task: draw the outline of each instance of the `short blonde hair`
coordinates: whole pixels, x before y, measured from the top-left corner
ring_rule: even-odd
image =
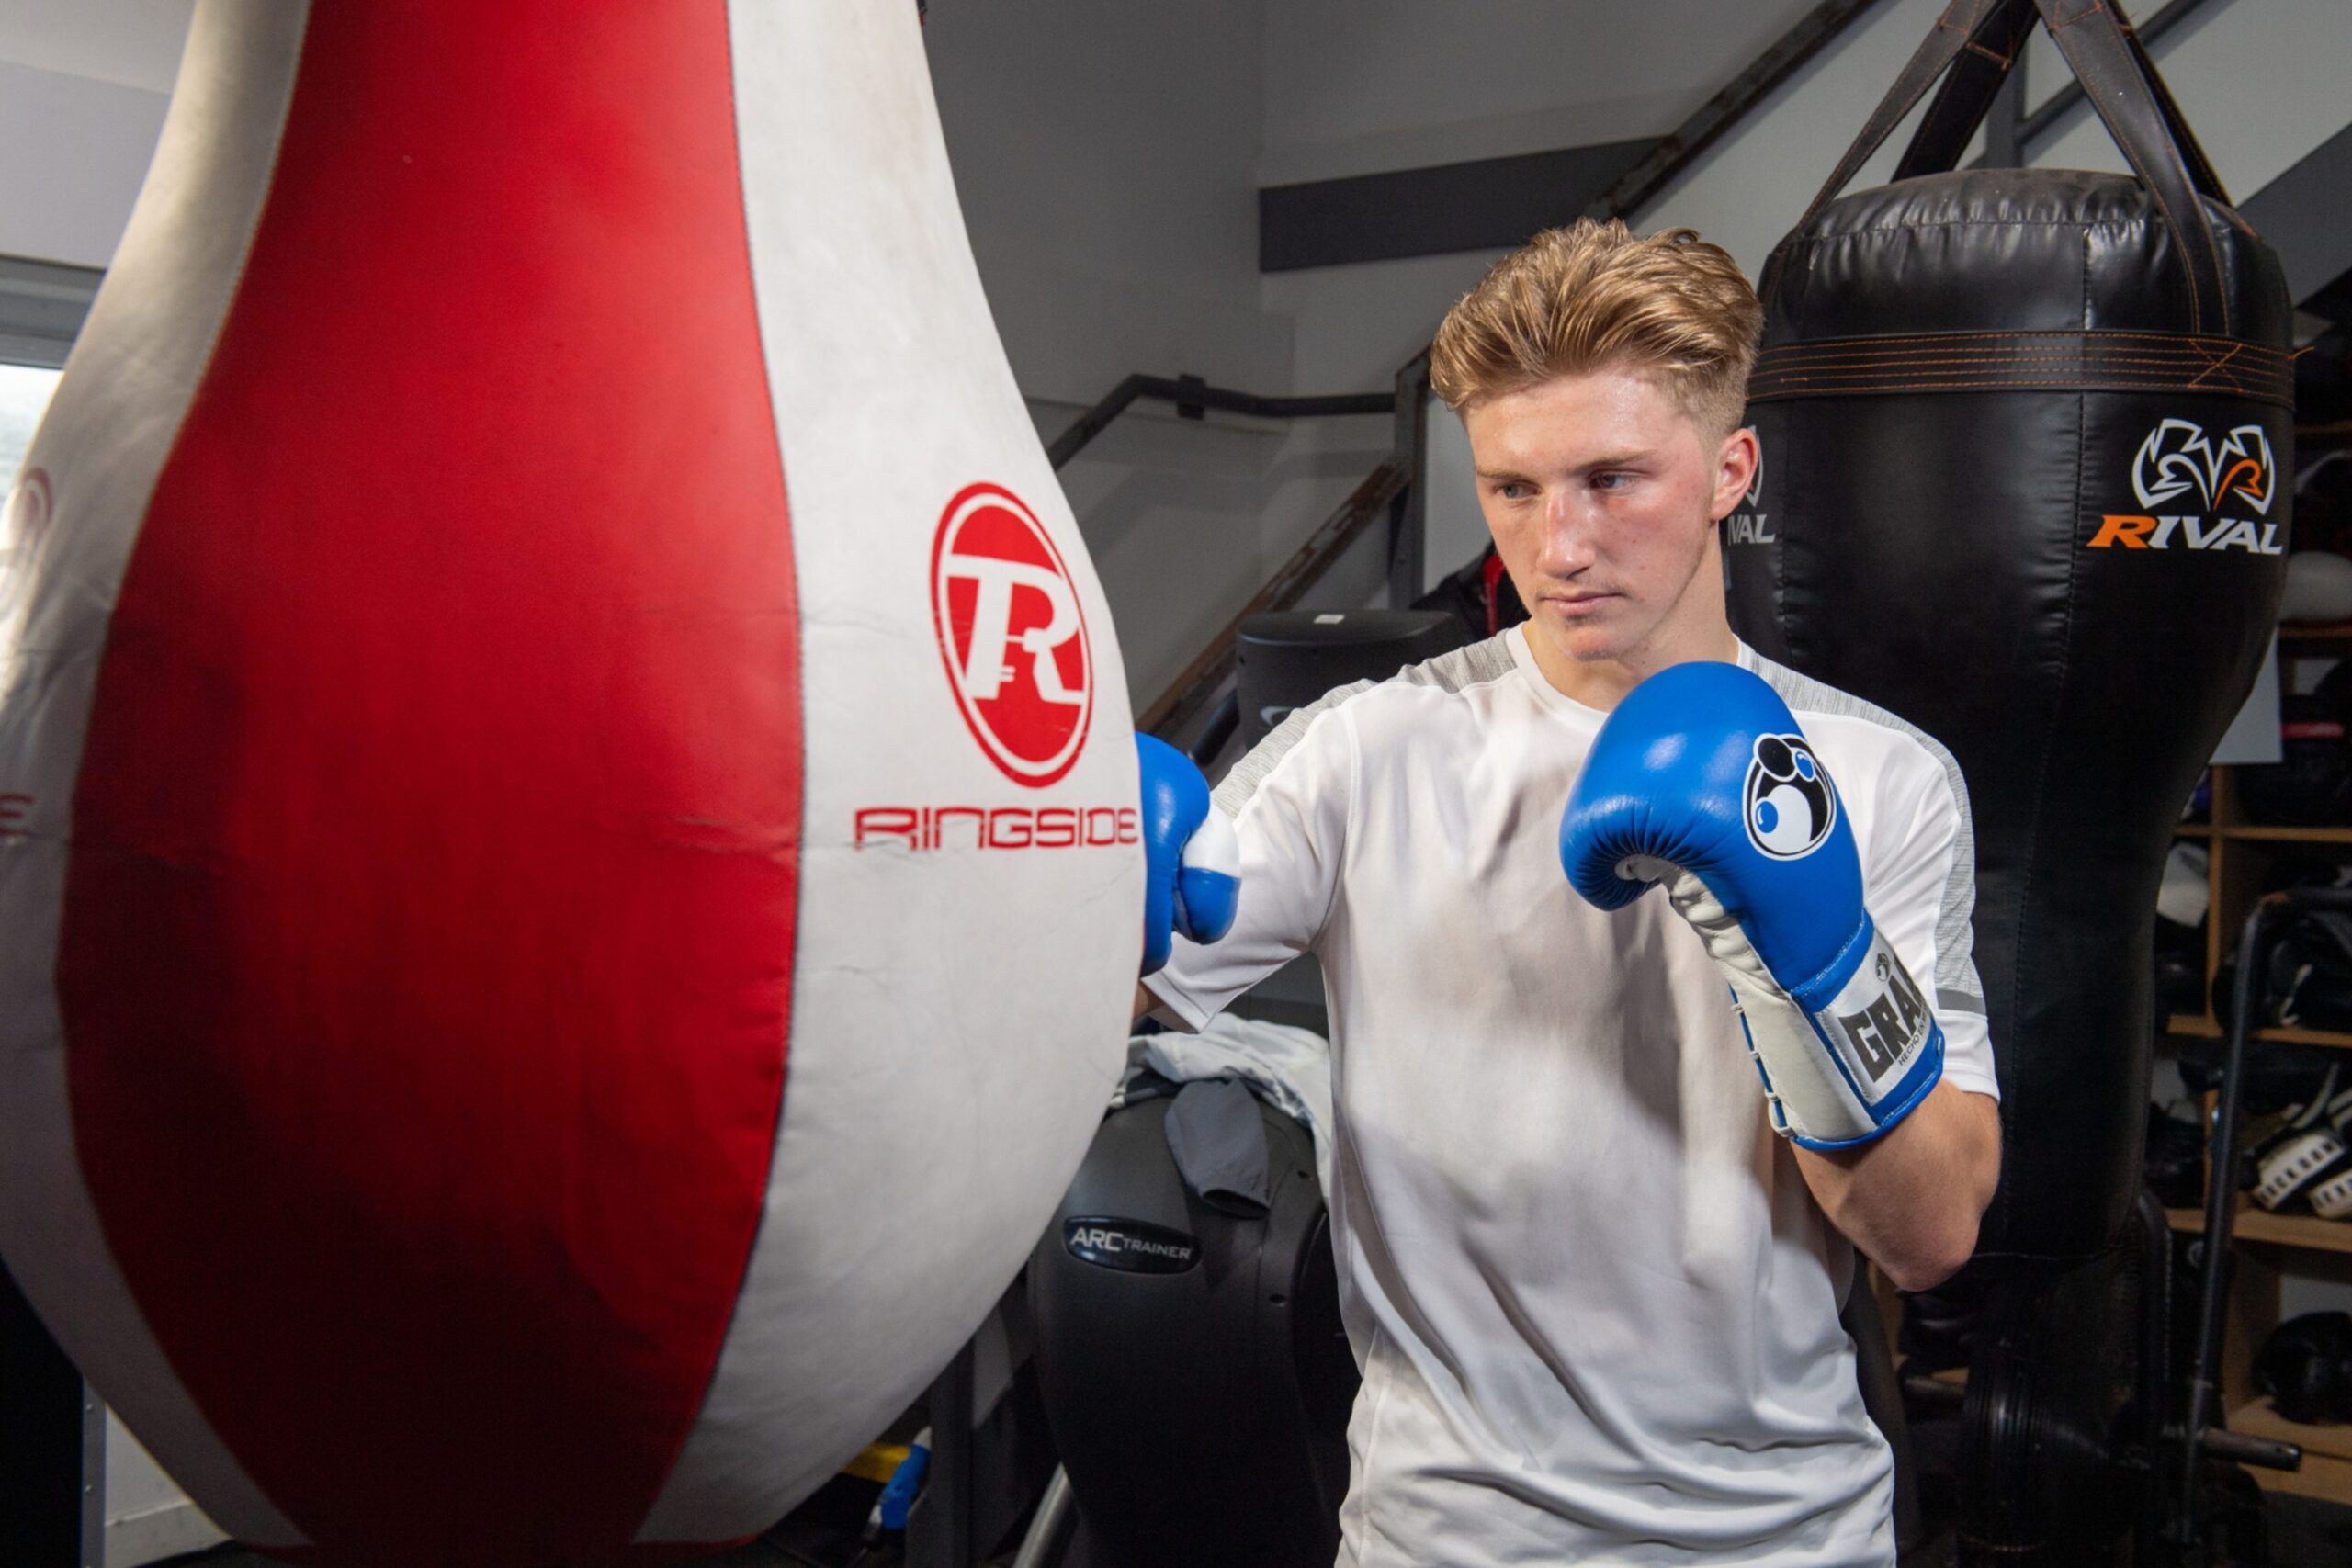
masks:
[[[1555,377],[1615,366],[1652,376],[1702,427],[1725,435],[1739,425],[1763,317],[1753,288],[1728,253],[1685,228],[1637,240],[1622,221],[1584,220],[1540,233],[1524,247],[1501,260],[1448,312],[1433,341],[1430,375],[1436,395],[1457,412],[1482,399],[1522,389]]]

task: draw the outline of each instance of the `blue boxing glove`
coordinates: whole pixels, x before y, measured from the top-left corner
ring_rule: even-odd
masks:
[[[1151,975],[1168,963],[1176,931],[1197,942],[1215,942],[1230,929],[1237,912],[1239,888],[1239,848],[1231,823],[1213,807],[1207,784],[1197,767],[1180,751],[1153,737],[1136,735],[1141,779],[1142,829],[1148,867],[1141,974]]]
[[[1944,1036],[1921,991],[1866,911],[1853,834],[1835,786],[1781,699],[1762,678],[1729,663],[1686,663],[1658,671],[1626,694],[1603,725],[1568,801],[1560,833],[1561,862],[1577,893],[1602,909],[1621,908],[1660,882],[1728,979],[1779,1131],[1809,1149],[1842,1148],[1882,1136],[1925,1098],[1940,1076]]]

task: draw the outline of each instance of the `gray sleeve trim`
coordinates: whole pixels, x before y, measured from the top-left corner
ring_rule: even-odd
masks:
[[[1982,987],[1973,967],[1972,919],[1974,900],[1974,854],[1973,825],[1966,784],[1957,761],[1944,746],[1916,726],[1887,710],[1764,658],[1742,642],[1739,662],[1771,684],[1792,708],[1856,717],[1895,730],[1913,739],[1942,768],[1957,818],[1951,871],[1948,877],[1936,932],[1937,969],[1933,979],[1939,1006],[1952,1011],[1984,1013]]]
[[[1389,682],[1365,680],[1337,688],[1314,702],[1293,710],[1266,738],[1237,761],[1214,791],[1214,804],[1227,816],[1237,819],[1269,774],[1301,740],[1315,721],[1356,695]],[[1514,670],[1514,660],[1502,638],[1515,634],[1511,631],[1400,670],[1387,681],[1427,686],[1451,693],[1501,679]]]

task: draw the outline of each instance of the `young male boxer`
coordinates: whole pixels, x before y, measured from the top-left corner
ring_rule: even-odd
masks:
[[[1521,628],[1301,708],[1231,772],[1214,804],[1239,839],[1238,918],[1212,945],[1178,942],[1136,1003],[1194,1028],[1283,963],[1312,951],[1327,976],[1337,1108],[1332,1216],[1348,1330],[1363,1368],[1340,1562],[1367,1568],[1523,1563],[1891,1565],[1890,1454],[1862,1407],[1838,1310],[1860,1247],[1905,1288],[1934,1284],[1966,1260],[1999,1163],[1995,1078],[1969,940],[1973,872],[1964,784],[1944,749],[1893,715],[1758,658],[1728,628],[1716,528],[1757,474],[1756,438],[1738,426],[1761,310],[1730,256],[1684,230],[1636,240],[1620,224],[1578,223],[1506,258],[1448,315],[1434,344],[1432,384],[1466,423],[1484,515],[1531,619]],[[1209,815],[1148,767],[1170,848]]]

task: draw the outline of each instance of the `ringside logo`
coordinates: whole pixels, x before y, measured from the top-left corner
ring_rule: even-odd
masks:
[[[967,487],[950,501],[936,529],[932,566],[933,606],[942,656],[959,710],[982,750],[1007,777],[1027,787],[1045,787],[1067,775],[1083,748],[1090,723],[1095,671],[1077,585],[1043,525],[1026,505],[1003,487],[980,482]]]
[[[858,808],[854,815],[854,848],[886,847],[916,852],[952,850],[1012,851],[1091,848],[1140,843],[1139,809],[1132,807],[1044,807],[892,805]]]
[[[2266,517],[2276,492],[2276,464],[2267,434],[2259,424],[2236,425],[2217,442],[2199,423],[2165,417],[2147,434],[2135,454],[2130,478],[2136,499],[2148,511],[2138,514],[2103,514],[2089,548],[2236,550],[2264,555],[2283,554],[2277,523],[2224,515],[2224,507]],[[2155,510],[2172,502],[2200,508],[2197,512],[2161,513]]]
[[[1749,840],[1758,852],[1776,860],[1794,860],[1810,854],[1826,840],[1837,818],[1837,795],[1826,773],[1802,735],[1762,735],[1756,739],[1743,790],[1744,815]]]
[[[50,478],[43,468],[34,468],[24,470],[6,500],[5,511],[0,511],[0,619],[9,615],[28,598],[37,565],[50,536],[53,508]]]

